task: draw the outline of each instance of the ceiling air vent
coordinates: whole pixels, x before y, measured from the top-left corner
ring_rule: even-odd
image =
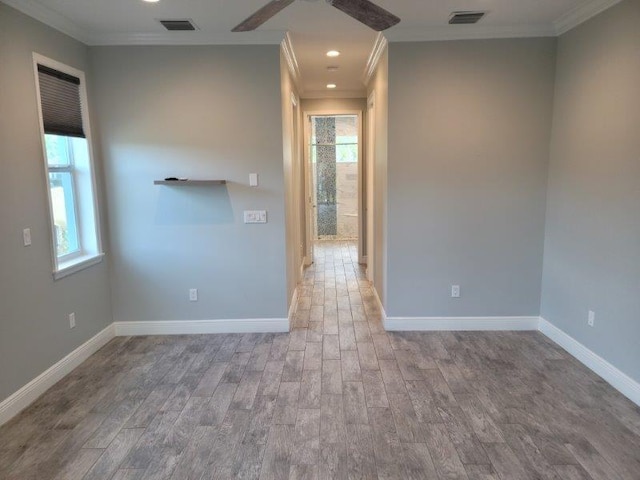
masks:
[[[486,15],[486,12],[478,11],[461,11],[457,12],[453,12],[449,19],[449,24],[475,24]]]
[[[196,25],[191,21],[193,20],[185,19],[173,20],[158,20],[167,30],[172,31],[193,31],[197,29]]]

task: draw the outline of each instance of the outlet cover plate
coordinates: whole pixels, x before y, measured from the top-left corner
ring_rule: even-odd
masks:
[[[252,211],[248,210],[244,210],[244,224],[263,224],[267,223],[267,212],[264,210],[256,210]]]

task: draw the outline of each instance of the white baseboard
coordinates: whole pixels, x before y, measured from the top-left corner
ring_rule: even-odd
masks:
[[[197,320],[175,321],[150,321],[114,322],[115,336],[167,335],[211,334],[220,333],[264,333],[289,332],[289,318],[274,318],[272,319],[244,319],[222,320]]]
[[[4,424],[27,407],[47,390],[76,368],[83,362],[107,343],[115,336],[115,329],[113,323],[77,348],[13,394],[0,403],[0,425]]]
[[[387,320],[386,312],[383,305],[376,288],[375,287],[372,282],[371,288],[372,286],[373,293],[379,308],[381,312],[383,324],[385,330],[388,330],[386,326],[386,318]]]
[[[549,338],[606,381],[617,390],[637,405],[640,406],[640,384],[588,348],[560,329],[543,318],[539,319],[539,331]]]
[[[291,303],[289,308],[288,315],[289,324],[291,325],[294,316],[296,311],[299,297],[299,291],[297,287],[296,287],[292,296]]]
[[[422,317],[385,317],[383,318],[385,330],[390,331],[491,331],[510,330],[525,331],[538,329],[539,317]]]

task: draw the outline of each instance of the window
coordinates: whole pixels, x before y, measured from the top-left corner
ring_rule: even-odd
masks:
[[[83,72],[38,55],[34,54],[42,138],[48,189],[51,224],[52,252],[54,268],[54,278],[60,278],[99,262],[102,256],[95,190],[85,81]]]

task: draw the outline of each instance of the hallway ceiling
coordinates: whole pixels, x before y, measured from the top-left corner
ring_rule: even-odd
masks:
[[[330,82],[339,85],[329,96],[353,96],[363,91],[363,73],[377,33],[320,0],[298,0],[253,32],[232,33],[230,29],[269,1],[267,0],[161,0],[156,3],[147,3],[140,0],[0,0],[9,5],[90,45],[192,44],[278,44],[289,31],[301,73],[302,89],[314,96],[326,93],[326,84]],[[383,33],[390,42],[470,38],[494,38],[556,35],[620,0],[374,0],[377,4],[400,17],[402,22]],[[478,25],[447,25],[451,11],[481,10],[490,12]],[[199,29],[193,32],[168,32],[159,24],[158,19],[191,19]],[[333,62],[323,54],[330,49],[340,50],[343,54]],[[325,70],[328,65],[339,65],[337,73]]]

